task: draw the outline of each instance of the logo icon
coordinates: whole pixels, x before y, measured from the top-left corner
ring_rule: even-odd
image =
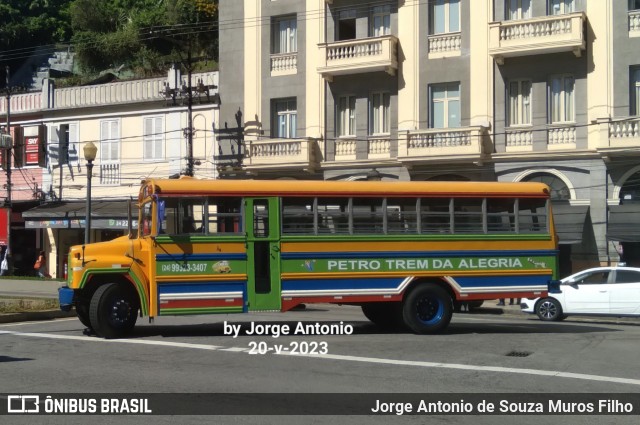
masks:
[[[8,403],[7,410],[8,413],[39,413],[39,395],[8,395],[7,400]]]

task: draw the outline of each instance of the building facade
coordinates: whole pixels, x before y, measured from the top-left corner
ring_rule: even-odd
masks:
[[[56,88],[52,81],[46,81],[40,92],[10,95],[10,109],[6,96],[0,99],[0,126],[6,126],[8,116],[13,139],[10,177],[6,172],[0,173],[0,185],[5,191],[5,211],[11,212],[9,244],[16,274],[30,274],[38,250],[44,250],[48,258],[49,272],[54,277],[62,277],[65,270],[66,256],[70,246],[83,243],[86,225],[87,163],[82,150],[90,141],[98,148],[91,179],[92,203],[91,242],[107,240],[127,233],[128,201],[136,202],[141,180],[150,177],[177,177],[183,173],[203,178],[216,178],[215,158],[216,146],[214,130],[218,115],[218,72],[196,73],[191,76],[191,85],[178,69],[171,69],[166,77],[76,87]]]
[[[640,266],[640,136],[639,131],[640,77],[640,2],[632,0],[437,0],[426,2],[414,0],[365,2],[350,0],[220,0],[220,71],[221,121],[238,123],[243,136],[243,156],[233,156],[234,142],[221,141],[220,174],[228,178],[365,179],[373,173],[387,180],[545,181],[551,188],[559,238],[562,276],[588,266],[622,261]]]

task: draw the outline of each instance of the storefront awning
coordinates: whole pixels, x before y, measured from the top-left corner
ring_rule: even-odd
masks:
[[[610,206],[607,236],[609,240],[624,242],[640,242],[640,204],[625,204]]]
[[[23,212],[22,215],[25,221],[25,228],[60,228],[64,229],[85,228],[86,208],[86,203],[81,201],[77,202],[70,201],[68,202],[55,202],[42,205]],[[92,223],[92,229],[127,229],[128,225],[128,212],[127,200],[110,200],[108,201],[92,201],[91,211]],[[133,226],[137,225],[135,220]]]
[[[552,207],[555,226],[560,244],[577,244],[582,242],[583,238],[584,225],[587,212],[589,207],[585,205],[573,206],[566,202],[553,202]]]

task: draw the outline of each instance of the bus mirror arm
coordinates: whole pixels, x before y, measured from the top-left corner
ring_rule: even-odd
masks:
[[[143,264],[142,260],[134,257],[130,254],[127,252],[123,255],[126,257],[131,259],[138,264]]]
[[[82,245],[82,267],[86,266],[86,265],[91,262],[98,261],[95,259],[87,261],[85,259],[85,245]]]

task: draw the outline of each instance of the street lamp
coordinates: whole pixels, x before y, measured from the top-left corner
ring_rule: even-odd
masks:
[[[83,149],[84,157],[87,162],[87,184],[86,207],[86,217],[85,240],[85,245],[90,244],[91,218],[91,181],[92,177],[93,161],[95,160],[97,152],[97,148],[95,144],[91,142],[86,143]]]

